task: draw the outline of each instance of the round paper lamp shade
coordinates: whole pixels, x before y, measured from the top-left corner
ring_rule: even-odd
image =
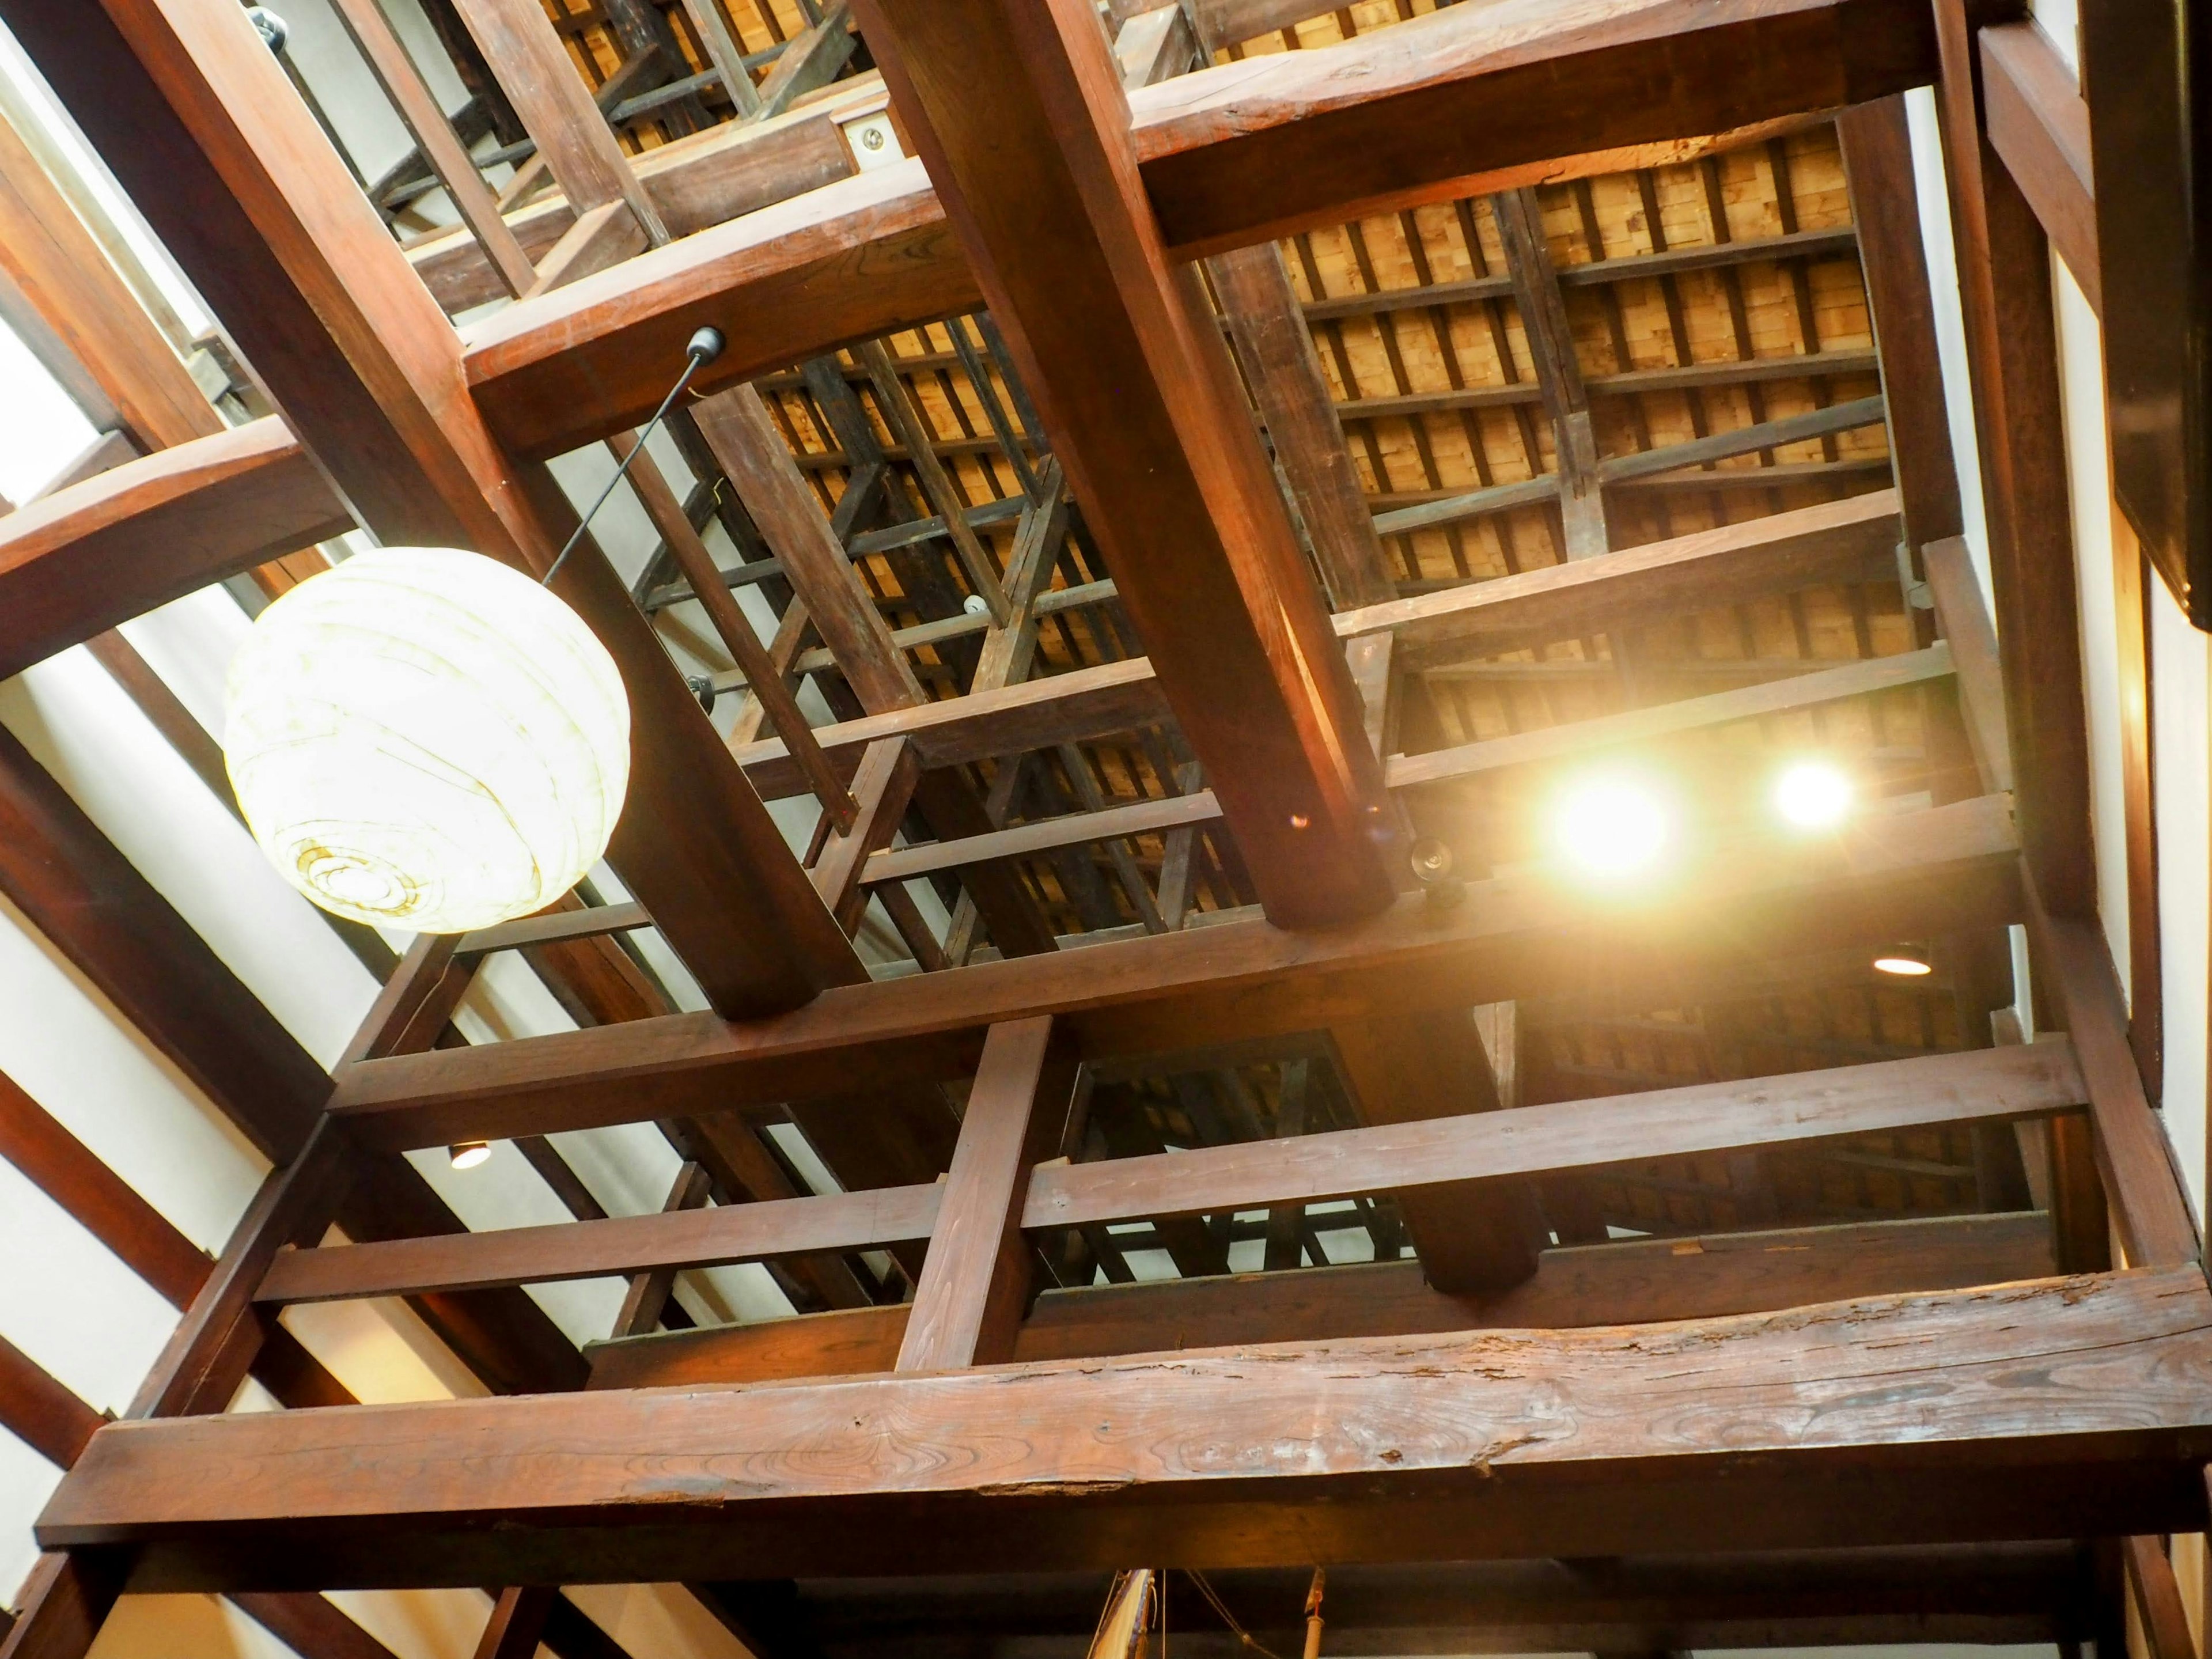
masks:
[[[286,592],[264,611],[230,666],[226,695],[225,760],[240,805],[257,841],[285,878],[321,908],[358,921],[428,933],[461,933],[540,910],[573,887],[604,853],[622,807],[628,780],[629,718],[624,690],[609,653],[570,609],[526,576],[473,552],[393,546],[362,554]]]

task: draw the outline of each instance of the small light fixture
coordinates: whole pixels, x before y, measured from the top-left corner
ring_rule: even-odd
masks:
[[[1796,828],[1809,830],[1832,829],[1841,823],[1850,812],[1855,793],[1851,777],[1841,768],[1827,761],[1802,760],[1786,767],[1776,779],[1771,797],[1774,807],[1784,820]]]
[[[1559,798],[1553,815],[1556,843],[1567,860],[1583,873],[1603,881],[1618,881],[1648,870],[1658,861],[1673,840],[1673,814],[1660,792],[1627,775],[1602,775],[1588,778],[1568,787]]]
[[[452,1167],[457,1170],[469,1170],[482,1164],[490,1157],[489,1143],[481,1140],[470,1140],[452,1145],[448,1149]]]
[[[1449,845],[1437,837],[1423,837],[1415,841],[1409,850],[1408,861],[1413,873],[1422,887],[1430,905],[1443,909],[1458,904],[1465,896],[1465,884],[1453,873],[1454,856]]]
[[[1924,948],[1915,945],[1897,945],[1887,948],[1873,960],[1872,966],[1876,971],[1896,977],[1916,978],[1928,976],[1934,969]]]

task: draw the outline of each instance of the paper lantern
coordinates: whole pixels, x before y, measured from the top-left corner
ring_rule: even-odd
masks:
[[[568,607],[528,577],[480,555],[448,549],[394,547],[364,553],[301,584],[266,608],[230,665],[226,696],[225,759],[239,804],[257,841],[286,880],[319,907],[354,920],[427,933],[461,933],[540,910],[573,887],[603,854],[622,808],[628,780],[629,716],[624,690],[609,653]]]

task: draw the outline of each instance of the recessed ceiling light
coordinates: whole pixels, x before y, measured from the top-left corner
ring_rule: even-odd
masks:
[[[1840,767],[1826,761],[1802,761],[1787,767],[1777,778],[1772,794],[1775,809],[1789,824],[1805,830],[1831,829],[1840,823],[1849,813],[1855,793],[1851,778]]]
[[[1660,860],[1673,839],[1673,814],[1660,792],[1631,777],[1605,776],[1586,779],[1568,787],[1559,798],[1553,815],[1557,844],[1568,862],[1583,873],[1604,880],[1619,880],[1649,869]]]
[[[1874,959],[1872,965],[1877,971],[1899,977],[1921,977],[1932,974],[1933,969],[1925,951],[1914,947],[1897,946],[1890,949]]]

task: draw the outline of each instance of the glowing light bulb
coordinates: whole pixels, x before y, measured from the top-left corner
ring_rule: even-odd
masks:
[[[1877,971],[1899,977],[1922,977],[1932,973],[1932,965],[1919,951],[1899,948],[1874,958],[1872,965]]]
[[[471,1169],[483,1164],[489,1158],[490,1150],[488,1143],[478,1140],[454,1144],[448,1148],[453,1169],[459,1170]]]
[[[1673,839],[1672,812],[1658,792],[1630,778],[1603,777],[1587,780],[1569,787],[1559,799],[1553,819],[1557,842],[1566,859],[1587,875],[1615,881],[1649,869],[1656,863]]]
[[[1786,822],[1802,830],[1832,829],[1843,822],[1851,808],[1854,793],[1852,781],[1843,769],[1827,762],[1804,761],[1790,765],[1776,781],[1772,798],[1775,809]]]

